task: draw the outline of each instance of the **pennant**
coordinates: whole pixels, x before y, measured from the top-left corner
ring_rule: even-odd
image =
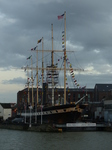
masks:
[[[60,15],[58,16],[58,20],[63,19],[64,15],[63,13],[62,15]]]
[[[41,39],[37,41],[37,44],[41,42],[43,40]]]
[[[71,70],[70,72],[72,73],[74,71]]]
[[[36,50],[37,46],[33,48],[35,49],[33,50]]]
[[[84,89],[87,87],[85,86],[83,87],[81,88]]]
[[[27,60],[31,58],[32,56],[32,55],[28,57]]]
[[[32,47],[31,51],[36,50],[37,46],[33,48]]]
[[[71,63],[70,66],[71,67],[72,67]]]

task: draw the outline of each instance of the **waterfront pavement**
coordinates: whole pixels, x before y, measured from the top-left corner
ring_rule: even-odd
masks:
[[[3,129],[18,130],[32,131],[35,132],[60,132],[64,131],[63,132],[71,131],[75,132],[73,131],[108,131],[112,132],[112,124],[108,124],[102,123],[103,124],[87,123],[75,123],[71,124],[69,123],[67,124],[62,125],[60,124],[61,125],[57,124],[52,124],[54,125],[49,124],[35,125],[37,124],[30,126],[28,125],[30,124],[20,124],[22,125],[16,124],[0,124],[0,128]]]

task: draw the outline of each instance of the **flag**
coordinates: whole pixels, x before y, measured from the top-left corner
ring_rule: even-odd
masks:
[[[87,87],[85,86],[83,87],[81,88],[84,89]]]
[[[28,57],[27,60],[31,58],[32,56],[32,55]]]
[[[33,50],[36,50],[37,46],[33,48],[35,49]]]
[[[37,44],[41,42],[42,39],[41,39],[37,41]]]
[[[37,46],[33,48],[31,48],[31,51],[36,50]]]
[[[58,16],[58,20],[63,19],[64,14],[61,14],[63,15]]]

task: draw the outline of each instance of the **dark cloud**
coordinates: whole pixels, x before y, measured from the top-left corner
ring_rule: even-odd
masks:
[[[111,8],[112,4],[112,0],[93,0],[95,1],[89,0],[59,0],[55,1],[51,0],[28,0],[30,1],[22,0],[16,1],[12,0],[8,1],[9,0],[0,0],[0,55],[0,65],[1,71],[4,67],[4,71],[11,68],[20,68],[24,65],[25,67],[28,63],[32,62],[25,59],[32,54],[33,56],[33,62],[36,67],[36,53],[31,54],[33,53],[29,50],[37,45],[37,40],[44,36],[44,49],[52,49],[51,40],[51,24],[53,23],[54,49],[62,49],[61,40],[62,33],[61,33],[64,28],[64,20],[58,21],[57,16],[63,14],[66,10],[66,15],[67,45],[67,49],[77,51],[73,53],[66,53],[72,65],[77,68],[83,68],[86,70],[90,70],[90,72],[85,72],[84,75],[80,73],[80,78],[79,82],[83,84],[87,84],[88,87],[94,87],[95,84],[100,82],[105,83],[111,83],[112,65],[111,53],[112,49],[112,41],[111,43],[112,35],[112,29],[111,31],[112,23],[112,10]],[[22,83],[23,81],[22,76],[18,77],[12,77],[15,79],[8,80],[4,79],[2,83],[5,84]],[[50,56],[45,58],[45,63],[49,60],[50,63]],[[38,54],[40,59],[39,64],[41,64],[41,54]],[[38,49],[41,49],[41,43],[38,47]],[[60,56],[63,54],[59,54],[59,58]],[[58,55],[55,61],[57,61]]]

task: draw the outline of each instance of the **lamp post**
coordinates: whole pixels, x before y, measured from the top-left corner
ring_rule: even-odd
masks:
[[[24,103],[25,113],[25,125],[26,123],[26,105]]]
[[[31,112],[32,106],[29,107],[30,111],[30,122],[29,127],[31,127]]]
[[[42,123],[42,111],[43,105],[41,103],[41,125]]]

